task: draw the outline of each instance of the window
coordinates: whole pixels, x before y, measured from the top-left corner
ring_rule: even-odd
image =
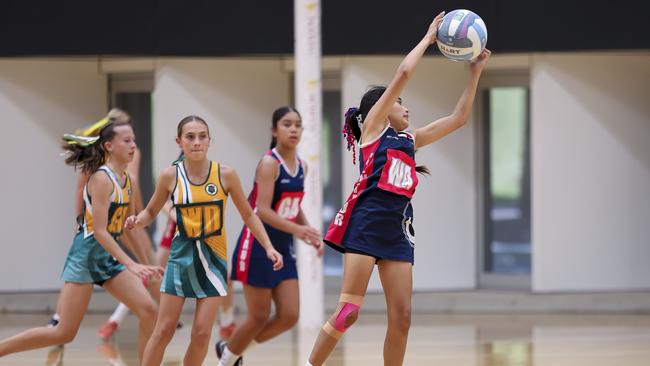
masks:
[[[481,220],[482,230],[480,270],[480,287],[494,288],[525,289],[530,288],[531,258],[530,170],[529,107],[529,91],[527,77],[508,75],[489,75],[482,81],[479,102],[481,158],[481,193],[482,201]]]

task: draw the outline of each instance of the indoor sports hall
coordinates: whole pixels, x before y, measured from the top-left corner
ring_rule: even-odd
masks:
[[[254,189],[257,168],[276,132],[271,115],[280,106],[293,106],[300,114],[302,134],[296,151],[307,168],[300,210],[323,237],[354,205],[348,203],[366,177],[359,172],[372,161],[349,134],[348,119],[364,134],[379,109],[351,119],[346,117],[372,86],[382,85],[398,106],[408,108],[409,133],[396,132],[394,139],[411,137],[412,155],[430,174],[417,174],[411,217],[398,213],[415,259],[407,277],[389,280],[411,291],[395,315],[378,269],[387,258],[363,252],[341,253],[326,244],[322,256],[297,236],[290,257],[295,258],[299,283],[299,318],[291,329],[246,351],[238,366],[308,366],[317,339],[330,336],[339,340],[324,364],[331,366],[510,366],[635,366],[650,365],[650,37],[650,2],[637,0],[575,2],[565,1],[340,0],[210,1],[108,1],[5,1],[0,4],[0,104],[3,168],[0,184],[3,211],[0,215],[0,366],[55,365],[140,365],[138,317],[130,313],[106,335],[97,334],[119,303],[104,287],[88,285],[92,295],[77,332],[63,345],[34,341],[23,348],[5,340],[31,327],[62,327],[68,323],[52,324],[53,314],[61,312],[62,272],[74,238],[90,210],[92,198],[78,204],[80,170],[66,164],[62,145],[95,143],[91,135],[78,136],[84,128],[100,123],[114,107],[128,112],[140,156],[137,181],[144,207],[153,195],[161,172],[180,156],[178,121],[189,115],[201,116],[210,132],[209,158],[236,169],[245,196]],[[376,265],[359,303],[349,308],[344,270],[348,256],[376,257]],[[194,299],[187,300],[161,365],[181,365],[193,335]],[[417,145],[427,126],[455,113],[470,90],[466,121],[429,146]],[[235,204],[229,203],[220,221],[227,235],[229,265],[244,224]],[[145,230],[149,263],[153,266],[169,218],[161,213]],[[402,363],[384,361],[398,344],[386,341],[388,324],[394,315],[404,320],[398,325],[406,345]],[[240,326],[248,317],[245,284],[233,282],[234,325]],[[214,344],[224,335],[218,312],[203,365],[221,365]],[[417,69],[400,75],[423,40],[434,40],[418,58]],[[470,9],[483,26],[467,25],[466,14],[452,20],[455,9]],[[338,322],[344,309],[358,309],[353,327]],[[466,62],[440,52],[444,47],[470,52]],[[135,261],[139,254],[117,237],[123,250]],[[430,25],[442,10],[447,15],[431,34]],[[398,94],[392,94],[402,77],[409,82]],[[386,129],[396,128],[388,117]]]

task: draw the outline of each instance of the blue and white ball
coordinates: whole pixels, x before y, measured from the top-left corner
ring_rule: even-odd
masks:
[[[487,30],[484,22],[479,16],[471,11],[463,9],[457,9],[446,14],[438,30],[437,37],[437,45],[442,54],[448,58],[457,61],[469,61],[479,56],[486,46],[487,40]]]

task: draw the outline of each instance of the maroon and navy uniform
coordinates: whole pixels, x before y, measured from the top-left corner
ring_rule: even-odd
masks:
[[[415,234],[412,226],[413,214],[411,200],[418,182],[416,174],[414,136],[407,132],[398,132],[389,125],[377,138],[360,146],[360,166],[361,174],[347,200],[335,217],[326,234],[324,241],[331,247],[339,251],[366,254],[376,258],[413,262],[414,256]]]
[[[298,279],[293,242],[293,235],[275,228],[265,223],[263,224],[274,247],[283,257],[284,267],[278,271],[273,271],[273,263],[267,258],[265,248],[256,240],[248,227],[244,226],[237,242],[232,261],[232,271],[231,278],[256,287],[273,288],[286,279]],[[275,181],[271,206],[282,218],[293,221],[297,221],[300,211],[300,206],[304,193],[304,168],[301,160],[297,158],[295,172],[290,172],[282,158],[275,148],[267,152],[265,156],[271,156],[278,165],[278,174]],[[256,211],[258,187],[256,181],[253,190],[249,196],[249,202],[252,208]]]

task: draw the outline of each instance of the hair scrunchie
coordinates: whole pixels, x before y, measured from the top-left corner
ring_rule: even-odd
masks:
[[[353,164],[356,164],[356,140],[353,132],[351,127],[347,121],[349,120],[350,116],[354,116],[356,114],[355,118],[359,124],[361,114],[357,114],[358,108],[352,107],[346,111],[345,116],[345,121],[344,126],[342,130],[343,135],[347,143],[347,150],[352,151],[353,155]]]

